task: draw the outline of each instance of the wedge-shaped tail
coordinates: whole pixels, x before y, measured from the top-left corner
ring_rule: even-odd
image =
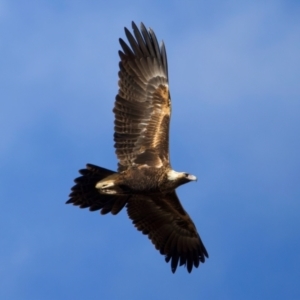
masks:
[[[116,172],[90,164],[87,164],[86,168],[79,171],[82,176],[79,177],[74,180],[76,184],[72,187],[70,195],[69,194],[70,199],[65,203],[69,204],[71,203],[74,205],[80,206],[80,208],[85,208],[89,207],[90,211],[101,210],[101,214],[106,214],[110,212],[115,215],[119,213],[125,205],[127,201],[128,196],[120,196],[112,195],[100,194],[96,187],[96,183],[111,175]]]

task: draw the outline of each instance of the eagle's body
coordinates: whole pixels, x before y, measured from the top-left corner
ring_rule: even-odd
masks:
[[[135,166],[127,170],[109,176],[98,182],[96,186],[100,193],[105,194],[116,194],[120,195],[125,194],[155,194],[164,193],[172,191],[180,185],[193,180],[197,179],[191,175],[183,173],[179,173],[174,171],[169,168],[159,168],[143,166]]]
[[[68,202],[83,208],[88,207],[92,210],[101,210],[102,214],[110,213],[117,214],[125,205],[129,216],[137,228],[148,235],[160,253],[166,256],[166,262],[171,261],[172,272],[176,271],[177,265],[186,265],[190,273],[193,266],[198,267],[200,262],[204,262],[208,255],[194,224],[180,203],[175,191],[177,187],[190,181],[196,180],[195,176],[182,172],[177,172],[172,169],[169,158],[169,127],[171,111],[171,102],[168,81],[168,72],[166,52],[164,44],[159,46],[154,32],[141,24],[141,31],[132,23],[135,38],[125,27],[125,31],[130,47],[120,38],[120,43],[123,51],[119,51],[120,58],[119,89],[114,108],[115,120],[115,132],[114,137],[116,152],[119,161],[117,173],[88,163],[86,169],[80,170],[81,176],[75,180],[76,184],[72,189]]]

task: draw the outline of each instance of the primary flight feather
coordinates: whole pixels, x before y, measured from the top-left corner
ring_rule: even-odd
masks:
[[[173,274],[178,266],[185,265],[189,273],[195,267],[204,262],[208,254],[193,222],[182,206],[177,196],[175,189],[182,184],[196,180],[196,176],[183,172],[176,172],[171,167],[169,159],[169,127],[171,111],[171,102],[168,81],[168,69],[166,52],[164,42],[159,46],[155,34],[151,29],[147,30],[141,22],[140,31],[132,21],[133,36],[126,27],[125,32],[129,45],[123,39],[119,40],[122,50],[118,52],[120,57],[119,70],[119,88],[113,111],[115,115],[114,139],[116,152],[118,160],[118,172],[111,171],[88,163],[86,169],[80,170],[81,177],[77,178],[70,194],[70,198],[67,202],[84,208],[89,207],[91,211],[100,210],[103,215],[107,213],[118,214],[126,205],[128,215],[137,229],[148,236],[154,245],[171,265]]]

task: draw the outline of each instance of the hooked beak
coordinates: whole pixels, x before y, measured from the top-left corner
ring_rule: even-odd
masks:
[[[189,174],[187,178],[191,181],[197,181],[197,177],[193,175]]]

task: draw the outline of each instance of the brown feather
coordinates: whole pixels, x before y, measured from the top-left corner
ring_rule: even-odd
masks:
[[[86,169],[79,170],[82,176],[75,179],[76,184],[72,187],[71,192],[69,196],[71,198],[65,203],[75,205],[81,208],[85,208],[89,207],[90,211],[101,210],[101,214],[105,214],[109,212],[113,214],[117,214],[125,206],[127,202],[128,196],[120,196],[100,194],[96,187],[96,183],[100,181],[110,175],[115,174],[115,172],[91,164],[87,164]]]
[[[141,33],[133,22],[134,37],[126,28],[125,33],[129,43],[129,47],[121,38],[120,43],[123,50],[120,54],[119,89],[114,108],[115,118],[115,133],[114,138],[116,151],[119,161],[119,171],[123,171],[132,166],[145,164],[151,166],[160,167],[163,165],[169,165],[169,126],[171,110],[171,104],[168,83],[167,61],[164,46],[159,47],[156,37],[152,30],[147,31],[143,25],[141,25]]]
[[[189,272],[191,272],[193,266],[198,267],[200,261],[203,262],[208,255],[206,250],[202,242],[192,221],[188,215],[183,209],[175,192],[163,195],[141,195],[131,196],[127,204],[127,211],[130,218],[137,229],[147,234],[157,249],[164,255],[168,261],[172,259],[171,266],[174,273],[177,267],[178,263],[186,265]]]

